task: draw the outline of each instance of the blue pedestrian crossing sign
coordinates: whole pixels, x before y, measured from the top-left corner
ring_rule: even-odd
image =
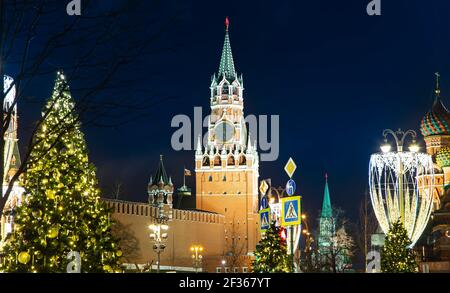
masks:
[[[296,188],[296,184],[294,180],[290,179],[289,179],[286,185],[286,193],[290,196],[292,196],[295,192]]]
[[[260,226],[261,232],[263,232],[270,228],[270,208],[266,208],[259,211],[260,219]]]
[[[285,197],[281,199],[281,224],[283,227],[296,225],[300,225],[301,223],[301,196],[291,196],[289,197]]]

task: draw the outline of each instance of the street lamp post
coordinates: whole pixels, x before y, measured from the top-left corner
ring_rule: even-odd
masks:
[[[202,255],[199,253],[203,252],[203,247],[200,245],[194,245],[190,247],[190,251],[193,253],[192,256],[196,273],[198,272],[198,268],[201,264],[202,260]]]
[[[305,251],[306,261],[309,262],[310,254],[310,247],[312,242],[314,241],[312,236],[310,232],[309,231],[309,226],[307,220],[307,216],[306,214],[302,214],[301,216],[302,220],[302,226],[303,224],[305,225],[305,229],[302,229],[301,233],[305,235]],[[301,253],[301,247],[298,248],[300,248],[299,250]],[[299,245],[300,247],[300,243],[299,241]]]
[[[412,143],[409,147],[410,152],[418,152],[419,148],[416,143],[417,133],[413,130],[408,130],[405,132],[400,129],[394,132],[393,130],[389,129],[385,129],[383,132],[384,139],[384,143],[381,147],[382,152],[386,153],[390,151],[391,147],[387,140],[387,137],[389,134],[393,136],[396,142],[397,152],[402,152],[405,139],[410,134],[412,138]],[[399,194],[403,194],[403,176],[404,168],[403,163],[400,159],[399,164],[399,172],[400,176],[398,177],[399,183]],[[405,219],[405,208],[404,197],[400,196],[399,200],[400,208],[400,220],[404,225]]]
[[[155,223],[157,224],[151,224],[149,227],[151,231],[150,235],[150,239],[153,240],[153,249],[157,254],[157,273],[161,272],[160,271],[160,255],[164,250],[166,246],[165,243],[168,236],[168,235],[167,231],[169,227],[165,224],[160,222]]]

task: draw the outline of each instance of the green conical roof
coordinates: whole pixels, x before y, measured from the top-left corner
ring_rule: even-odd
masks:
[[[229,22],[227,17],[225,21],[226,29],[225,38],[222,52],[219,70],[218,77],[220,79],[222,78],[224,74],[227,79],[234,79],[236,76],[235,68],[232,53],[230,42],[228,29],[229,27]]]
[[[328,218],[332,217],[332,211],[330,197],[327,177],[328,179],[327,173],[325,176],[326,180],[324,192],[324,196],[323,200],[321,216],[323,218]]]
[[[163,183],[165,185],[172,185],[171,180],[168,176],[165,169],[163,162],[163,157],[164,156],[160,155],[160,159],[159,164],[156,171],[155,176],[152,176],[150,181],[149,185],[158,185],[161,183]]]

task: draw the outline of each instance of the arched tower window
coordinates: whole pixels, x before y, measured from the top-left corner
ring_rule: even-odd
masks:
[[[204,156],[206,157],[203,157],[202,166],[210,166],[210,160],[208,156]]]
[[[214,159],[214,166],[221,166],[221,160],[220,156],[216,156]]]
[[[229,85],[226,83],[224,83],[222,89],[222,95],[228,95],[229,93]]]
[[[236,165],[235,164],[235,160],[233,155],[230,155],[228,158],[227,165],[232,166]]]
[[[246,159],[245,155],[240,155],[239,160],[239,165],[246,165]]]

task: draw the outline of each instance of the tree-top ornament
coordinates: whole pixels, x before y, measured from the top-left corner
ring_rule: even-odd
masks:
[[[25,190],[25,200],[17,209],[15,215],[15,228],[8,238],[2,252],[3,256],[0,271],[11,272],[67,272],[69,263],[73,264],[74,258],[67,258],[70,252],[79,253],[81,261],[81,272],[120,272],[119,259],[122,254],[116,240],[111,233],[110,211],[101,200],[94,166],[88,162],[87,147],[75,109],[75,104],[70,94],[68,84],[63,73],[58,72],[52,95],[43,110],[42,122],[33,138],[36,145],[31,152],[26,171],[20,182]]]

